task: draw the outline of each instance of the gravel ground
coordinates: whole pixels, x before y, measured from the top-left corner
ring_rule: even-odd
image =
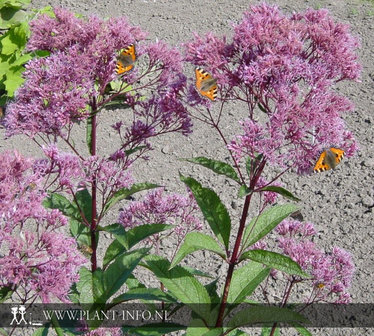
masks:
[[[352,85],[339,87],[356,105],[355,111],[345,118],[347,123],[358,139],[360,146],[360,150],[355,157],[345,160],[335,171],[301,177],[291,173],[283,178],[282,182],[302,200],[302,211],[305,219],[314,223],[318,231],[316,242],[327,250],[337,245],[351,252],[356,266],[356,272],[351,291],[354,303],[374,303],[373,283],[374,263],[374,227],[374,187],[372,182],[374,174],[374,148],[373,129],[374,117],[372,109],[374,98],[374,41],[373,37],[374,21],[374,1],[311,1],[291,0],[293,1],[268,1],[276,4],[285,12],[299,11],[309,8],[327,8],[337,20],[351,24],[352,32],[361,39],[360,59],[363,66],[362,82]],[[112,0],[104,1],[84,0],[80,1],[62,0],[34,0],[33,7],[37,8],[48,5],[58,5],[84,15],[94,14],[103,17],[126,15],[133,24],[141,26],[143,30],[148,31],[150,40],[163,39],[173,45],[186,41],[190,38],[193,31],[204,33],[212,30],[217,33],[229,35],[231,24],[239,21],[243,11],[257,1],[229,0],[184,1],[180,0]],[[227,155],[219,144],[213,131],[196,121],[195,132],[189,137],[177,136],[166,136],[158,140],[154,145],[156,149],[151,160],[143,165],[135,172],[139,179],[167,185],[169,190],[184,190],[178,176],[178,171],[192,175],[206,185],[213,186],[227,205],[231,205],[230,211],[235,215],[242,205],[231,200],[234,193],[233,186],[223,178],[216,178],[206,170],[178,161],[180,157],[202,156],[213,157],[224,160]],[[36,155],[40,152],[31,142],[22,137],[14,137],[0,143],[1,151],[7,148],[15,148],[27,155]],[[374,329],[326,329],[315,331],[315,335],[374,335]],[[205,269],[223,275],[225,270],[217,260],[207,261],[204,253],[190,259],[197,265],[204,265]],[[99,145],[103,150],[111,148],[111,138],[105,135],[109,130],[109,125],[114,122],[109,114],[102,119],[102,135],[99,139]],[[225,131],[233,132],[237,125],[236,121],[244,114],[238,105],[227,117]],[[164,246],[166,252],[169,246]]]

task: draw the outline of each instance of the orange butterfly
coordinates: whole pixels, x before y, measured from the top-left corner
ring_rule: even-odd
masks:
[[[134,44],[131,44],[121,51],[120,55],[119,55],[116,67],[116,71],[118,75],[120,75],[133,69],[136,58],[135,48]]]
[[[325,150],[320,156],[314,168],[314,172],[321,172],[333,169],[340,163],[344,156],[344,152],[342,149],[334,148],[330,148]]]
[[[209,73],[201,68],[197,68],[195,69],[196,81],[196,87],[199,92],[201,95],[206,97],[213,101],[214,101],[217,95],[217,80],[212,77]]]

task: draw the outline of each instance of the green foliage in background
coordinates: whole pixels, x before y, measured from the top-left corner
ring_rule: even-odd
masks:
[[[39,13],[52,13],[51,8],[46,7],[36,12],[30,14],[25,11],[31,0],[0,0],[0,47],[1,51],[0,56],[0,106],[4,106],[8,99],[12,99],[16,90],[23,82],[22,74],[25,68],[24,65],[31,59],[36,56],[44,56],[47,52],[35,52],[29,53],[24,50],[29,37],[30,32],[29,27],[29,22]]]

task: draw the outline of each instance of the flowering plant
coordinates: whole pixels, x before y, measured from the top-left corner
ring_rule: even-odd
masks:
[[[192,320],[185,326],[165,322],[160,326],[145,325],[137,328],[123,327],[123,332],[164,334],[169,331],[187,329],[187,335],[246,335],[239,328],[257,323],[265,324],[262,335],[274,335],[280,323],[287,323],[303,334],[310,334],[304,325],[307,321],[300,313],[287,308],[293,289],[304,284],[311,288],[305,302],[349,302],[349,288],[354,268],[349,254],[336,246],[330,255],[319,249],[310,239],[316,232],[312,223],[286,219],[299,209],[294,203],[276,204],[279,196],[298,202],[297,197],[281,186],[280,177],[292,168],[301,175],[311,172],[311,164],[324,149],[332,147],[342,148],[349,158],[358,148],[353,136],[344,123],[341,115],[353,109],[350,101],[333,90],[333,85],[344,80],[358,80],[360,68],[355,51],[358,45],[345,25],[335,23],[325,10],[311,10],[285,17],[276,6],[263,5],[252,7],[235,27],[231,41],[208,33],[184,44],[185,62],[198,66],[196,83],[189,83],[182,71],[183,58],[177,49],[168,47],[164,42],[145,43],[145,33],[122,18],[104,21],[94,17],[84,20],[62,9],[56,9],[53,16],[43,15],[30,24],[32,33],[27,46],[29,50],[48,50],[49,56],[32,60],[27,64],[24,84],[17,92],[14,102],[8,105],[4,123],[8,135],[25,134],[43,149],[44,158],[30,161],[10,152],[3,155],[1,189],[7,202],[1,210],[3,221],[0,233],[11,254],[0,259],[5,266],[0,278],[9,295],[23,292],[22,303],[36,297],[45,302],[52,300],[44,285],[51,276],[64,272],[68,275],[62,287],[51,293],[60,300],[92,304],[91,309],[106,309],[131,300],[161,301],[163,305],[183,303],[192,313]],[[175,131],[187,136],[192,130],[191,116],[211,126],[216,131],[230,155],[233,164],[205,157],[187,159],[231,180],[238,186],[234,197],[244,200],[237,231],[232,230],[232,217],[214,190],[202,186],[195,178],[180,175],[181,180],[188,188],[188,196],[171,193],[151,183],[136,183],[130,172],[152,148],[151,138]],[[184,258],[199,250],[209,251],[223,260],[227,266],[226,279],[204,284],[196,277],[208,275],[194,268],[179,265]],[[120,116],[111,129],[118,137],[110,153],[99,153],[98,132],[101,116],[118,106],[132,112],[132,119]],[[237,305],[244,302],[259,288],[268,302],[266,287],[281,274],[285,278],[284,294],[278,307],[256,305],[234,312]],[[222,127],[229,111],[236,102],[245,110],[241,134],[226,134],[227,128]],[[149,270],[161,281],[160,289],[147,287],[132,273],[139,264]],[[161,241],[169,232],[176,234],[176,248],[171,261],[159,254]],[[109,329],[100,328],[101,322],[86,320],[87,325],[73,332],[104,336]],[[33,220],[39,228],[37,237],[31,232],[18,239],[11,238],[14,229],[23,232],[25,219]],[[113,238],[101,261],[98,254],[99,236],[108,232]],[[83,121],[86,125],[86,148],[80,148],[73,140]],[[54,232],[68,221],[73,239],[61,245],[61,233]],[[105,221],[119,202],[128,202],[120,209],[117,223],[108,225]],[[86,268],[74,242],[88,253],[90,267]],[[203,228],[198,213],[198,207],[213,234],[197,232]],[[133,194],[150,189],[141,201],[132,199]],[[266,236],[274,229],[277,236],[271,252],[271,242]],[[13,269],[21,266],[24,270],[21,278]],[[17,210],[28,201],[31,207]],[[111,334],[121,334],[118,329],[110,329]],[[28,288],[25,280],[34,277]],[[126,284],[127,293],[118,292]],[[254,218],[247,220],[252,209]],[[57,242],[52,247],[53,233]]]

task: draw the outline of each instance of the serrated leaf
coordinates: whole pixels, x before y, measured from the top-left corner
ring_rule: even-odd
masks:
[[[122,225],[118,224],[112,224],[101,229],[114,235],[120,244],[124,246],[127,251],[132,247],[146,238],[154,234],[158,233],[174,228],[174,226],[167,224],[146,224],[135,227],[126,231]]]
[[[254,326],[263,325],[267,326],[277,322],[281,322],[290,324],[299,323],[307,323],[308,321],[305,317],[298,313],[288,309],[284,308],[269,306],[261,306],[253,305],[249,308],[246,308],[238,311],[228,323],[228,327],[235,327]]]
[[[190,177],[185,177],[181,175],[180,176],[181,181],[185,183],[189,187],[195,198],[204,216],[207,221],[213,232],[220,242],[222,242],[226,249],[228,249],[231,229],[231,220],[228,212],[225,206],[214,191],[208,188],[203,188],[199,182],[194,179]]]
[[[285,204],[283,205],[276,205],[265,211],[261,215],[254,217],[246,228],[244,232],[243,239],[244,250],[262,238],[278,225],[282,221],[286,218],[292,213],[300,208],[292,204]]]
[[[137,183],[131,186],[131,188],[123,188],[114,193],[114,194],[106,204],[104,207],[104,213],[106,212],[113,206],[118,202],[140,191],[142,191],[157,188],[161,186],[152,183],[148,183],[146,182],[144,183]]]
[[[173,259],[170,267],[172,268],[175,266],[189,254],[199,250],[207,250],[212,252],[218,255],[225,260],[225,253],[217,242],[211,237],[207,235],[197,232],[191,232],[186,235],[182,245]]]
[[[268,191],[277,193],[289,199],[296,201],[300,201],[300,199],[295,196],[290,192],[284,188],[277,186],[267,186],[262,188],[258,191]]]
[[[117,292],[126,281],[134,269],[145,255],[149,252],[149,248],[144,248],[132,251],[123,254],[117,257],[113,263],[105,270],[103,278],[104,289],[104,293],[100,296],[99,300],[102,302],[107,302],[108,299]]]
[[[231,282],[227,299],[227,303],[241,303],[246,297],[250,296],[262,281],[268,276],[270,272],[270,268],[264,268],[261,263],[254,262],[250,262],[234,271]]]
[[[291,275],[297,275],[304,278],[310,278],[310,276],[302,270],[298,263],[294,261],[289,257],[275,252],[264,250],[254,249],[256,250],[251,250],[246,252],[241,256],[241,260],[246,259],[250,259],[259,263],[261,263],[267,266],[281,271]]]
[[[103,263],[103,268],[105,269],[109,264],[112,260],[113,260],[119,255],[125,252],[126,250],[122,244],[117,240],[114,240],[109,246],[106,251],[104,256]]]
[[[90,271],[85,267],[81,267],[79,271],[79,280],[76,284],[77,291],[79,292],[79,301],[81,304],[88,303],[92,303],[94,302],[93,289],[93,277],[91,271]]]
[[[183,159],[183,160],[201,165],[209,169],[218,174],[226,176],[239,183],[240,183],[240,180],[234,168],[230,165],[224,162],[207,158],[203,157],[195,157],[197,158],[193,158]]]
[[[210,319],[210,311],[209,307],[210,301],[209,295],[205,287],[186,270],[179,266],[170,269],[170,262],[158,256],[153,255],[146,258],[146,262],[150,269],[171,293],[183,303],[190,307],[198,316],[207,321]]]

